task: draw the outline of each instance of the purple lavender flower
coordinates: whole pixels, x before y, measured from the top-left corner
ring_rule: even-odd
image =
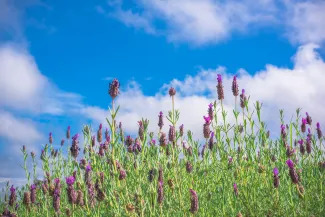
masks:
[[[203,116],[204,119],[206,123],[210,124],[211,120],[211,119],[212,118]]]
[[[13,186],[13,184],[10,189],[11,195],[10,193],[9,204],[12,208],[13,207],[15,202],[16,202],[16,190]]]
[[[312,118],[311,117],[308,113],[309,112],[306,112],[306,116],[307,124],[311,126],[312,122]]]
[[[155,146],[156,144],[156,140],[152,139],[150,142],[150,144],[151,146]]]
[[[174,142],[176,138],[175,128],[171,125],[170,124],[169,135],[168,133],[169,140],[170,142]]]
[[[133,148],[133,153],[134,151],[136,155],[137,154],[141,152],[142,151],[141,142],[140,144],[139,138],[136,138]]]
[[[30,188],[31,194],[30,193],[31,199],[31,203],[33,203],[33,205],[36,201],[36,185],[34,184],[32,184]]]
[[[24,192],[23,203],[26,207],[29,207],[30,203],[31,205],[30,196],[30,192],[28,191],[29,192]]]
[[[320,128],[320,124],[318,121],[316,125],[317,129],[316,127],[318,138],[319,139],[321,139],[323,136],[322,132]]]
[[[95,190],[93,184],[89,183],[87,184],[88,190],[88,200],[91,208],[92,206],[92,209],[95,205]]]
[[[60,184],[60,180],[61,179],[57,178],[54,180],[56,185],[55,186],[53,197],[53,206],[56,213],[59,213],[60,209],[60,197],[61,193]]]
[[[105,148],[105,144],[100,144],[98,155],[102,157],[103,157],[105,153],[104,152]]]
[[[87,166],[86,165],[86,170],[87,172],[91,171],[91,166],[89,162]]]
[[[201,155],[203,158],[204,156],[205,150],[206,148],[206,144],[204,144],[202,148]],[[200,153],[198,149],[198,156],[200,156]]]
[[[93,148],[96,144],[96,139],[95,138],[97,137],[93,136],[92,137],[91,141],[91,145]]]
[[[133,140],[130,135],[128,135],[125,140],[125,144],[127,147],[132,146],[133,142]]]
[[[214,145],[214,133],[212,130],[211,133],[209,141],[209,148],[212,152]]]
[[[84,198],[82,190],[77,190],[77,195],[76,204],[77,204],[82,207],[83,205],[84,207]]]
[[[152,182],[154,178],[155,174],[155,173],[154,169],[150,169],[148,174],[148,178],[149,182]]]
[[[97,131],[97,142],[100,143],[102,142],[102,123],[101,125],[100,123],[99,128]]]
[[[76,134],[72,137],[72,140],[77,140],[79,138],[79,134],[78,133]]]
[[[238,190],[237,185],[235,182],[233,185],[234,192],[237,198],[238,194]]]
[[[142,122],[143,121],[138,121],[138,122],[139,127],[138,134],[142,142],[144,139],[144,126]]]
[[[205,124],[203,126],[203,132],[204,138],[208,139],[210,136],[210,125],[211,121],[210,117],[207,117],[203,116],[204,120],[205,120]]]
[[[191,206],[190,211],[193,215],[194,214],[198,211],[199,207],[198,195],[197,194],[193,189],[190,189],[191,199]]]
[[[289,170],[289,174],[293,183],[296,184],[299,182],[299,178],[294,167],[294,164],[292,160],[290,159],[286,161],[287,166],[288,164]]]
[[[105,134],[105,138],[107,138],[109,134],[108,129],[106,127]]]
[[[243,110],[245,107],[245,105],[247,101],[247,97],[245,95],[245,89],[242,89],[242,94],[240,94],[240,105]]]
[[[306,150],[308,154],[311,154],[312,149],[311,144],[311,137],[307,136],[306,143]]]
[[[108,92],[112,99],[116,98],[120,92],[119,91],[120,84],[119,82],[116,78],[109,84],[109,88]]]
[[[287,166],[290,168],[294,168],[294,164],[292,160],[290,159],[289,158],[286,162]]]
[[[169,90],[169,94],[172,98],[176,93],[176,90],[172,87],[171,86]]]
[[[53,139],[51,131],[49,134],[49,143],[52,144],[53,143]]]
[[[305,153],[304,140],[302,139],[300,140],[298,140],[298,141],[300,152],[303,156]]]
[[[233,160],[232,156],[231,158],[230,156],[228,159],[228,166],[230,166],[232,164]]]
[[[74,184],[75,180],[74,176],[70,176],[66,178],[66,183],[70,186]]]
[[[278,176],[279,172],[278,168],[275,167],[273,170],[273,172],[274,176]]]
[[[159,181],[158,186],[157,195],[158,193],[157,201],[161,206],[162,204],[164,199],[163,184],[164,183],[160,182]]]
[[[289,145],[287,145],[286,148],[286,153],[287,157],[290,157],[294,155],[295,151],[295,149],[291,149]]]
[[[77,140],[79,136],[79,134],[77,134],[73,136],[72,139],[72,146],[70,147],[70,151],[73,157],[76,159],[78,156],[80,148],[78,146],[78,142]]]
[[[233,94],[235,97],[238,96],[239,89],[238,88],[237,78],[236,74],[233,78],[232,86],[232,90]]]
[[[184,124],[180,125],[179,130],[180,137],[182,137],[184,133],[184,125],[182,125]]]
[[[69,139],[70,139],[70,126],[68,126],[66,134],[66,138]]]
[[[167,145],[167,141],[166,134],[162,132],[161,131],[160,139],[159,137],[160,146],[165,147]]]
[[[186,166],[186,170],[189,174],[190,173],[193,171],[193,167],[189,161],[187,161]]]
[[[208,111],[208,115],[211,121],[212,120],[213,120],[214,113],[213,109],[213,105],[211,102],[209,105]]]
[[[162,182],[163,184],[163,169],[160,165],[159,169],[158,178],[158,182]]]
[[[221,74],[218,74],[217,77],[218,85],[217,83],[217,88],[218,98],[219,100],[223,100],[224,98],[224,94],[222,82],[222,78]]]
[[[307,120],[304,118],[302,118],[301,129],[302,133],[305,133],[306,132],[306,128]]]
[[[69,184],[67,180],[67,182],[68,186],[66,190],[67,190],[68,200],[70,204],[76,204],[77,198],[77,193],[74,189],[73,184]],[[73,175],[72,177],[73,181],[74,181]],[[71,181],[70,179],[69,181]]]
[[[285,140],[287,135],[286,133],[286,129],[285,125],[281,124],[281,135],[283,140]]]
[[[163,113],[161,110],[158,117],[159,117],[158,125],[160,130],[161,130],[164,124],[163,121]]]
[[[274,179],[273,182],[275,188],[278,188],[279,186],[279,178],[278,174],[279,174],[278,168],[275,167],[273,170]]]
[[[124,180],[125,179],[127,175],[125,170],[123,169],[120,170],[119,180]]]
[[[87,164],[86,169],[85,176],[84,176],[86,184],[91,183],[91,171],[92,171],[90,163],[88,163],[88,166]]]

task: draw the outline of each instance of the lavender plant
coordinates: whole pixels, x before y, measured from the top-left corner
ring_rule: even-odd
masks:
[[[233,94],[235,104],[233,112],[236,122],[228,123],[228,115],[222,104],[225,98],[222,76],[218,74],[216,89],[218,98],[210,104],[202,122],[203,129],[199,140],[194,140],[193,133],[189,130],[184,134],[184,125],[177,125],[181,111],[174,109],[177,94],[175,88],[170,88],[168,92],[171,98],[171,109],[166,117],[161,110],[155,124],[159,131],[157,135],[152,132],[148,132],[149,120],[143,119],[138,122],[139,127],[137,137],[133,138],[122,130],[122,123],[116,124],[119,108],[114,100],[120,95],[120,84],[116,78],[109,86],[108,93],[112,100],[110,111],[110,117],[106,119],[109,126],[103,133],[103,124],[93,130],[91,126],[83,126],[83,141],[77,133],[71,139],[71,129],[69,125],[64,136],[68,141],[61,140],[59,151],[53,149],[57,141],[52,133],[49,134],[49,141],[42,149],[40,158],[44,181],[37,180],[36,172],[37,164],[36,156],[33,151],[29,159],[25,145],[22,150],[27,183],[19,188],[13,186],[7,185],[5,200],[1,202],[2,217],[17,216],[98,216],[280,216],[325,216],[325,177],[324,140],[319,121],[313,131],[311,114],[306,113],[306,117],[301,117],[299,108],[296,112],[296,120],[284,124],[284,111],[280,110],[279,138],[272,138],[262,119],[262,103],[257,101],[252,111],[244,89],[240,95],[238,80],[235,75],[230,89]],[[28,162],[33,164],[33,181],[27,166]],[[165,124],[169,126],[169,132],[162,132]],[[66,145],[67,154],[61,149]]]

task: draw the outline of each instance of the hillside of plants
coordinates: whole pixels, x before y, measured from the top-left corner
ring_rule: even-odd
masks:
[[[81,133],[67,126],[66,135],[50,135],[45,146],[40,146],[41,152],[38,156],[24,145],[21,149],[24,162],[22,169],[26,174],[26,183],[22,186],[16,186],[8,182],[5,190],[5,197],[0,203],[0,211],[2,217],[26,216],[40,217],[65,216],[81,217],[136,216],[146,217],[151,216],[209,216],[213,217],[224,216],[255,216],[304,217],[315,216],[320,217],[325,216],[325,174],[324,139],[319,122],[313,120],[308,112],[297,109],[291,122],[284,123],[284,110],[279,111],[278,131],[280,136],[276,138],[272,137],[266,123],[262,119],[263,113],[261,101],[251,102],[248,94],[243,90],[239,90],[238,78],[234,76],[232,86],[224,87],[222,77],[218,75],[216,82],[217,98],[210,103],[205,114],[196,114],[202,117],[202,134],[194,136],[190,128],[178,122],[182,112],[175,108],[177,93],[173,87],[169,88],[170,108],[168,112],[157,111],[157,116],[155,120],[142,119],[138,121],[138,134],[131,136],[124,132],[123,123],[119,122],[119,107],[117,97],[124,97],[120,92],[120,83],[116,78],[109,84],[108,95],[110,102],[110,116],[106,118],[109,129],[104,129],[102,123],[98,126],[85,125]],[[231,114],[224,109],[224,91],[232,91],[235,105]],[[150,132],[148,126],[152,126],[158,131]],[[235,119],[235,123],[228,122],[230,117]],[[42,169],[42,174],[37,174],[38,168]],[[32,170],[27,169],[32,165]]]

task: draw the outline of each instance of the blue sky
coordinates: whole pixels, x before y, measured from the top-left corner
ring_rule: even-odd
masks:
[[[152,123],[152,131],[156,129],[157,115],[161,109],[166,113],[170,106],[170,100],[165,91],[170,86],[175,86],[178,92],[176,106],[184,111],[180,121],[194,131],[196,138],[200,138],[202,117],[205,113],[208,104],[216,98],[216,74],[221,73],[224,77],[224,86],[230,88],[232,75],[239,74],[240,87],[248,90],[253,99],[262,101],[266,107],[264,119],[268,121],[271,131],[278,132],[278,109],[283,108],[288,110],[288,118],[295,112],[295,108],[300,107],[314,115],[314,119],[324,123],[325,116],[321,111],[324,106],[325,91],[324,84],[325,79],[324,46],[325,37],[324,22],[325,2],[320,0],[311,1],[295,0],[278,1],[274,0],[251,1],[182,0],[148,1],[139,0],[79,1],[49,1],[35,0],[19,1],[2,0],[0,4],[0,118],[2,125],[0,129],[0,159],[5,168],[0,169],[0,175],[2,179],[23,177],[23,171],[19,167],[19,148],[24,144],[32,150],[39,152],[42,144],[46,143],[48,133],[53,132],[56,141],[60,141],[67,126],[71,125],[73,132],[80,132],[82,124],[91,123],[95,125],[104,121],[110,101],[107,90],[110,79],[116,77],[121,81],[122,91],[118,101],[122,108],[119,120],[123,122],[127,133],[134,134],[137,129],[136,121],[143,117],[149,118]],[[233,99],[229,90],[225,102],[230,112],[233,107]]]

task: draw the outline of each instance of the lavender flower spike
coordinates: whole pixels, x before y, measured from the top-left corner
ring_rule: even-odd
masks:
[[[221,74],[218,74],[217,77],[218,84],[217,85],[217,90],[218,98],[219,100],[223,100],[224,98],[224,94],[222,82],[222,78]]]
[[[163,113],[161,110],[158,117],[159,117],[158,125],[160,130],[161,130],[164,124],[163,121]]]
[[[279,187],[279,178],[278,174],[279,174],[278,168],[275,167],[273,170],[274,179],[273,180],[274,187],[277,188]]]
[[[116,98],[120,92],[119,90],[120,84],[118,80],[116,79],[115,79],[109,84],[109,88],[108,92],[112,99]]]
[[[86,170],[87,172],[91,171],[91,166],[89,162],[87,166],[86,165]]]
[[[320,124],[318,121],[316,125],[317,129],[316,128],[317,131],[318,139],[321,139],[323,136],[323,134],[320,128]]]
[[[198,199],[197,193],[192,189],[190,189],[191,197],[191,205],[190,212],[193,214],[197,212],[199,208]]]
[[[273,172],[274,176],[278,176],[279,172],[278,168],[275,167],[273,170]]]
[[[234,183],[233,186],[234,192],[237,197],[238,195],[238,188],[236,183]]]
[[[66,178],[66,183],[70,186],[74,184],[75,180],[74,176],[70,176]]]
[[[235,97],[239,95],[238,94],[239,90],[237,81],[237,77],[236,74],[233,78],[232,86],[232,90],[233,94]]]
[[[210,124],[211,119],[212,118],[208,117],[203,116],[204,119],[207,124]]]
[[[294,168],[294,164],[292,160],[290,159],[286,161],[286,165],[287,164],[289,168]]]

